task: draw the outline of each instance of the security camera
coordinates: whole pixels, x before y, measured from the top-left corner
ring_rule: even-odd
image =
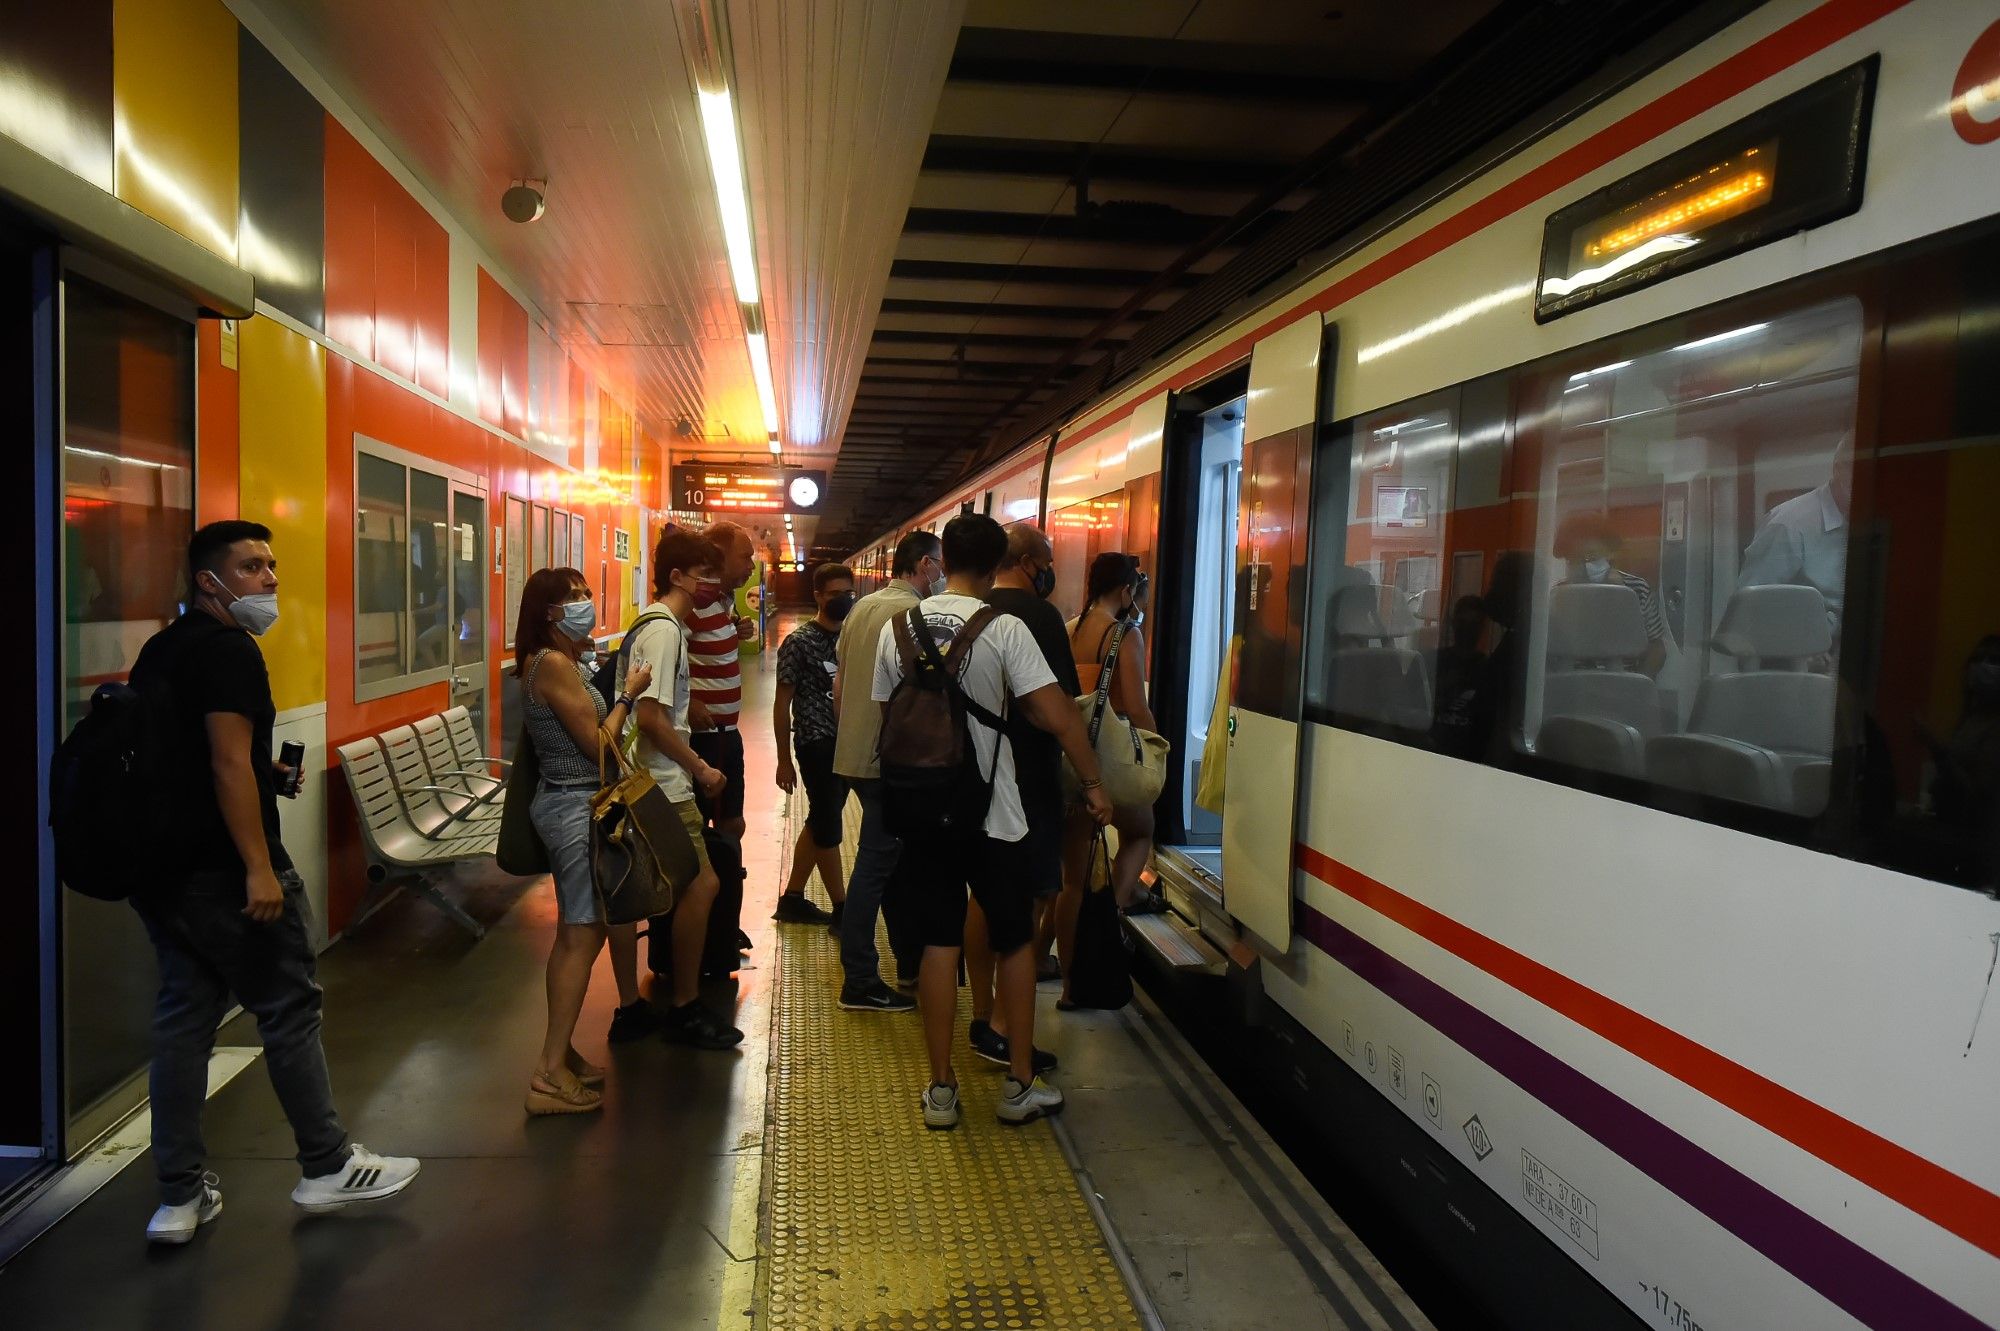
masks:
[[[534,222],[542,216],[545,208],[544,182],[516,181],[503,194],[501,204],[503,212],[508,219],[516,223],[524,224]]]

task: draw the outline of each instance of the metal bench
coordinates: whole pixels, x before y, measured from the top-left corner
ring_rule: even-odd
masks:
[[[427,837],[435,839],[473,830],[490,818],[496,831],[500,805],[487,804],[464,790],[436,783],[425,757],[423,741],[415,726],[398,726],[376,736],[389,763],[398,794],[411,825]]]
[[[408,887],[476,938],[483,937],[484,927],[439,889],[453,864],[495,854],[498,830],[498,805],[491,818],[468,819],[453,816],[438,799],[438,788],[429,782],[414,731],[402,726],[400,769],[410,777],[408,789],[382,740],[370,736],[338,747],[337,754],[354,798],[368,860],[368,879],[381,897],[365,902],[354,923],[358,925],[388,900],[397,888]],[[462,792],[446,791],[464,806],[471,799]]]
[[[461,793],[474,801],[471,807],[460,810],[457,816],[470,820],[498,817],[505,788],[504,780],[487,771],[460,764],[445,717],[441,715],[422,719],[413,726],[431,783],[442,790]]]

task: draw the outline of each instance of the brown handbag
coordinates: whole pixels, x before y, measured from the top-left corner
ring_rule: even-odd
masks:
[[[683,821],[649,772],[630,763],[615,740],[599,731],[600,786],[591,799],[590,863],[604,921],[609,924],[634,923],[670,911],[679,891],[691,884],[699,872],[700,861]]]

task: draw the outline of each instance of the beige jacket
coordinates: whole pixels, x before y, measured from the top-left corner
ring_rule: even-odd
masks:
[[[874,779],[880,776],[876,750],[881,722],[881,707],[871,696],[877,648],[884,628],[895,615],[905,614],[921,600],[906,580],[897,578],[857,602],[841,626],[836,653],[840,691],[834,772],[849,779]]]

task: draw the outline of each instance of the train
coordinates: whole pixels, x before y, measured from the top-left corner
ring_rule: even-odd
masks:
[[[896,539],[969,510],[1046,527],[1058,553],[1057,603],[1076,612],[1089,559],[1105,548],[1137,554],[1157,588],[1146,619],[1154,710],[1176,753],[1157,813],[1156,865],[1177,931],[1260,1035],[1259,1069],[1503,1323],[1521,1326],[2000,1328],[2000,597],[2000,11],[1950,0],[1771,3],[1376,219],[1299,280],[1263,293],[850,557],[865,586],[885,579]],[[1204,762],[1226,763],[1219,812],[1196,802]]]

